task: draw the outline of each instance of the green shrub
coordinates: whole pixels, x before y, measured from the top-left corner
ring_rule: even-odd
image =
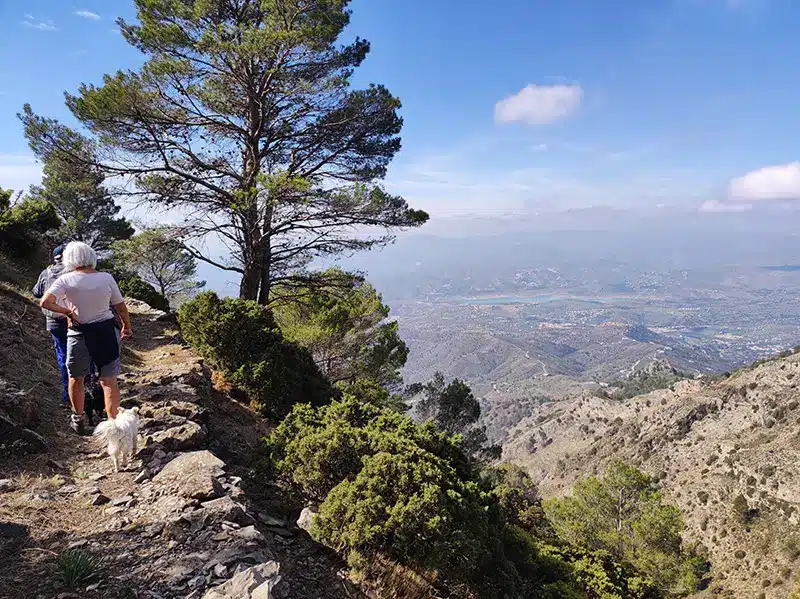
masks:
[[[131,277],[119,280],[118,282],[120,289],[124,296],[139,300],[144,302],[153,308],[166,312],[170,311],[169,301],[162,295],[151,285],[135,275]]]
[[[73,589],[90,581],[94,576],[98,568],[97,560],[88,552],[78,549],[71,549],[59,555],[56,560],[56,567],[62,581],[67,588]]]
[[[431,421],[421,426],[397,411],[363,402],[347,394],[341,399],[320,408],[298,404],[270,436],[268,445],[274,469],[305,498],[321,502],[313,531],[317,539],[341,551],[356,570],[367,570],[378,557],[387,558],[422,572],[436,571],[438,582],[453,596],[499,598],[572,597],[568,568],[550,567],[557,558],[541,558],[530,530],[513,525],[506,514],[514,514],[514,521],[525,522],[539,502],[529,478],[514,470],[499,470],[481,479],[473,462],[464,451],[461,437],[439,432]]]
[[[177,314],[183,338],[216,368],[220,370],[231,384],[245,392],[264,415],[283,416],[297,403],[324,404],[335,395],[335,391],[317,368],[307,351],[285,340],[268,310],[255,302],[231,298],[220,299],[214,292],[203,292],[181,306]]]
[[[619,563],[607,552],[601,550],[593,551],[572,547],[545,547],[545,554],[560,558],[570,566],[573,575],[582,589],[586,592],[589,597],[599,599],[656,599],[662,596],[652,583],[632,569]]]
[[[504,520],[508,523],[536,533],[538,537],[550,536],[552,532],[547,522],[536,485],[523,469],[513,464],[508,463],[488,468],[483,473],[484,479],[490,486],[495,503],[501,512]]]
[[[53,206],[46,202],[41,200],[26,199],[13,205],[10,204],[11,191],[0,189],[0,250],[14,258],[24,258],[35,252],[42,242],[43,234],[58,227],[60,222]]]
[[[323,500],[333,488],[343,480],[353,480],[363,466],[363,459],[381,452],[397,453],[419,447],[450,460],[463,476],[469,471],[469,461],[460,451],[459,440],[439,432],[430,424],[421,426],[399,413],[362,402],[347,394],[343,399],[317,410],[306,404],[296,406],[292,411],[271,434],[269,444],[272,459],[279,472],[285,473],[287,480],[304,496],[313,500]]]
[[[315,523],[318,536],[328,544],[345,550],[352,565],[367,563],[380,552],[405,564],[439,570],[459,580],[469,577],[464,568],[471,568],[484,557],[488,522],[487,515],[481,508],[479,487],[474,482],[462,481],[448,462],[420,448],[410,448],[399,453],[382,452],[364,458],[363,466],[354,479],[343,481],[333,489],[322,505]]]
[[[376,290],[359,275],[333,268],[322,272],[312,274],[310,279],[300,279],[273,286],[269,297],[276,319],[286,338],[309,350],[322,372],[334,383],[351,383],[359,379],[369,380],[382,386],[398,386],[402,381],[400,371],[406,363],[409,349],[399,336],[397,322],[388,320],[390,310]]]
[[[117,282],[121,291],[124,296],[144,302],[153,308],[167,312],[171,311],[168,299],[162,295],[151,285],[143,280],[136,274],[120,268],[111,260],[99,260],[97,269],[112,274]]]

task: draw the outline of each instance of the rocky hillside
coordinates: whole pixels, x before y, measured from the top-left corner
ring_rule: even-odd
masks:
[[[503,455],[528,469],[546,497],[567,493],[575,480],[601,471],[610,460],[620,458],[658,476],[668,499],[682,508],[688,525],[687,536],[705,548],[713,565],[709,594],[740,598],[785,599],[800,577],[800,391],[800,355],[792,355],[741,371],[724,380],[683,380],[666,389],[624,400],[597,397],[588,392],[567,400],[540,404],[511,433]]]
[[[90,438],[79,438],[67,432],[67,411],[58,406],[60,394],[50,343],[36,306],[6,286],[0,290],[0,580],[4,599],[61,598],[204,598],[289,597],[302,599],[363,597],[334,554],[312,541],[296,524],[299,513],[267,484],[253,485],[252,457],[261,437],[267,432],[264,423],[245,408],[213,389],[204,364],[180,344],[170,322],[145,306],[132,306],[135,337],[124,349],[123,406],[140,408],[140,453],[128,469],[116,474],[105,452]],[[91,561],[92,577],[70,586],[63,580],[64,571],[75,564],[77,556]]]

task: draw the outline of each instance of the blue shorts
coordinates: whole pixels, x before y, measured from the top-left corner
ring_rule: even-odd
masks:
[[[71,378],[81,378],[89,375],[91,370],[92,358],[82,335],[75,335],[71,334],[67,336],[67,348],[66,367]],[[100,377],[114,377],[120,375],[121,367],[120,359],[118,358],[113,361],[97,369]],[[119,334],[119,330],[116,333],[118,345],[120,339]]]

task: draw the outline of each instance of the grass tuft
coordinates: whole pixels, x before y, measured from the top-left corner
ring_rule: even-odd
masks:
[[[91,581],[95,574],[98,568],[98,563],[95,557],[85,551],[78,549],[71,549],[59,555],[56,561],[57,568],[62,581],[67,588],[73,589],[84,583]]]

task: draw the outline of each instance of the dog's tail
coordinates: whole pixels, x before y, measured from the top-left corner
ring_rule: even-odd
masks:
[[[99,423],[95,428],[93,432],[94,436],[105,441],[110,437],[109,433],[112,431],[116,431],[118,427],[117,428],[116,420],[110,418]]]

